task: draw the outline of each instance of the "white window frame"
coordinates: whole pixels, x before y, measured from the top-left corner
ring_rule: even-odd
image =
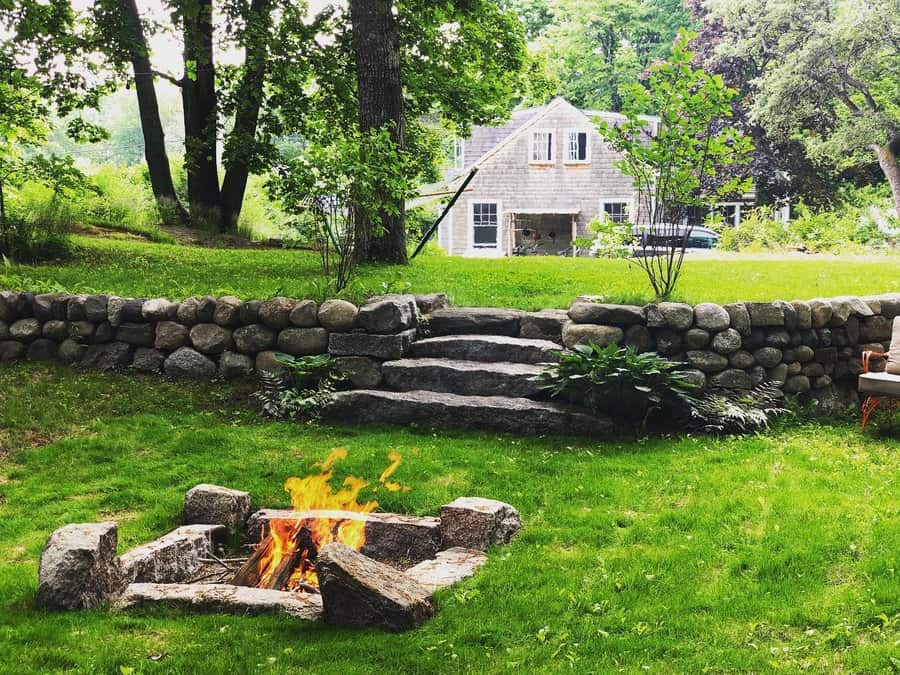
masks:
[[[502,204],[500,200],[489,198],[471,199],[468,206],[469,249],[472,251],[488,252],[499,251],[501,247],[502,235]],[[492,204],[496,206],[496,214],[497,222],[496,226],[497,232],[496,240],[493,245],[475,244],[475,232],[474,213],[476,204]]]
[[[456,137],[454,141],[454,145],[453,168],[457,170],[462,170],[465,165],[465,142],[463,138]]]
[[[632,225],[637,224],[632,221],[632,219],[635,215],[635,211],[636,207],[635,200],[625,197],[605,197],[600,200],[599,207],[599,214],[601,218],[605,218],[606,214],[605,207],[608,204],[626,204],[627,213],[626,222],[632,223]]]
[[[557,138],[556,129],[552,128],[536,128],[531,130],[530,134],[529,153],[528,157],[530,165],[551,165],[556,163],[556,148]],[[547,159],[534,159],[535,155],[535,134],[550,134],[549,145],[550,157]]]
[[[565,130],[564,138],[565,144],[565,153],[564,164],[591,164],[591,133],[589,128],[570,128]],[[583,132],[586,136],[585,159],[581,160],[571,158],[569,154],[571,149],[571,135]]]

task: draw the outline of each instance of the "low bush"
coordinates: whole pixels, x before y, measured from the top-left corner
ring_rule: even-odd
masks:
[[[275,359],[283,368],[282,372],[261,371],[261,388],[252,395],[260,402],[264,416],[279,419],[292,419],[300,417],[314,417],[328,403],[335,392],[348,377],[337,369],[334,359],[327,354],[299,357],[279,353]]]

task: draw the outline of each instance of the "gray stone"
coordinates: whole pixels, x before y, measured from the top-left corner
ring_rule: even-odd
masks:
[[[833,310],[830,303],[817,299],[808,301],[811,311],[811,322],[813,328],[821,328],[827,326],[832,318]]]
[[[195,325],[198,321],[197,313],[200,302],[198,298],[194,297],[189,297],[181,302],[177,310],[176,317],[179,323],[189,326]]]
[[[451,304],[447,295],[443,293],[434,293],[430,294],[423,294],[415,295],[415,301],[418,309],[421,314],[427,314],[436,310],[449,308]]]
[[[668,327],[676,331],[684,331],[688,329],[692,326],[694,318],[694,309],[690,305],[682,303],[666,302],[662,302],[657,306],[659,311],[665,320]]]
[[[784,326],[784,314],[783,307],[773,303],[767,302],[748,302],[744,303],[750,315],[751,326],[757,327],[780,326]]]
[[[667,327],[666,321],[656,304],[649,304],[644,306],[643,311],[645,324],[650,328],[662,328]]]
[[[648,352],[653,350],[655,343],[649,329],[643,325],[631,325],[625,331],[624,344],[629,347],[640,353]]]
[[[393,335],[373,335],[361,333],[333,333],[329,334],[328,352],[335,356],[368,356],[384,360],[399,359],[409,351],[410,345],[416,334],[415,328]]]
[[[34,318],[20,319],[12,323],[9,327],[9,334],[12,339],[22,342],[29,342],[41,337],[42,331],[42,326],[41,322]]]
[[[10,339],[9,326],[7,322],[0,320],[0,341],[4,341]]]
[[[791,304],[797,317],[797,329],[806,330],[812,328],[812,309],[809,303],[801,301],[794,301]]]
[[[240,325],[248,325],[258,323],[259,319],[259,313],[262,303],[258,300],[250,300],[243,303],[240,308]]]
[[[67,308],[69,296],[61,293],[51,293],[47,294],[34,295],[32,307],[34,317],[43,322],[54,320],[65,320],[67,317]],[[103,319],[105,319],[105,303]]]
[[[706,374],[703,371],[695,369],[687,369],[680,371],[683,379],[689,386],[693,386],[696,390],[702,390],[706,388],[707,378]]]
[[[254,371],[254,359],[249,356],[230,351],[224,351],[219,360],[219,375],[225,379],[235,379],[248,376]]]
[[[616,325],[626,325],[643,324],[644,320],[643,308],[638,306],[585,302],[575,302],[569,309],[568,315],[571,320],[578,323]]]
[[[413,295],[400,295],[367,303],[358,309],[357,324],[369,333],[386,334],[399,332],[417,325],[417,309]]]
[[[163,370],[164,364],[166,358],[165,354],[157,349],[140,347],[135,350],[132,366],[136,371],[144,373],[158,373]]]
[[[96,330],[96,325],[90,321],[84,320],[85,321],[68,322],[69,337],[77,341],[83,343],[88,343],[93,342],[94,335]],[[103,322],[108,324],[110,322]]]
[[[777,383],[782,384],[788,379],[788,367],[786,363],[781,363],[773,368],[767,369],[766,372],[767,378],[772,381]]]
[[[846,298],[833,298],[828,301],[832,309],[832,315],[828,325],[832,327],[841,326],[845,324],[853,312],[853,304]]]
[[[656,342],[657,350],[661,355],[671,356],[682,351],[684,344],[682,334],[667,328],[654,331],[654,337]]]
[[[241,310],[243,302],[235,296],[224,296],[217,300],[212,322],[223,327],[235,327],[241,325]]]
[[[891,296],[883,296],[880,298],[881,310],[881,314],[888,319],[893,319],[900,315],[900,295],[893,295]]]
[[[189,334],[189,328],[181,324],[170,321],[159,321],[156,326],[156,333],[154,346],[158,349],[169,351],[174,351],[181,347],[188,345],[190,341]]]
[[[175,378],[200,379],[210,379],[216,375],[216,364],[204,355],[188,347],[182,347],[170,355],[164,362],[164,371],[167,376]]]
[[[7,291],[0,291],[0,320],[9,323],[13,322],[17,317],[15,309],[16,302],[13,298],[14,293]]]
[[[542,392],[535,378],[543,371],[543,367],[531,364],[501,362],[489,363],[474,361],[457,361],[440,358],[419,358],[390,361],[383,364],[382,371],[386,387],[396,391],[408,391],[425,390],[479,396],[536,397]]]
[[[714,335],[711,344],[713,350],[722,354],[730,354],[739,350],[742,345],[742,339],[740,333],[735,329],[729,328]]]
[[[297,356],[320,354],[328,352],[329,334],[325,328],[286,328],[279,333],[277,341],[278,349],[285,353]]]
[[[117,329],[113,327],[109,321],[104,321],[96,326],[92,339],[95,344],[100,344],[112,341],[115,338]]]
[[[196,312],[196,323],[212,323],[214,319],[217,302],[215,297],[207,295],[197,299]]]
[[[257,354],[255,361],[255,370],[262,372],[266,372],[279,373],[284,371],[283,365],[278,362],[277,358],[278,352],[267,350]]]
[[[76,610],[97,608],[113,600],[124,588],[122,568],[116,555],[117,537],[117,526],[112,522],[72,524],[58,529],[51,534],[41,553],[37,594],[35,603],[38,608],[56,610]]]
[[[753,387],[757,386],[763,382],[767,380],[767,373],[765,369],[761,366],[754,366],[749,372],[751,379],[751,383]]]
[[[684,345],[686,349],[693,350],[703,349],[709,344],[710,338],[709,332],[700,328],[692,328],[685,332],[684,337]]]
[[[730,327],[737,331],[742,336],[750,336],[752,326],[749,313],[744,303],[733,303],[722,306],[729,315],[730,321]]]
[[[851,316],[844,328],[846,332],[848,340],[848,344],[855,345],[860,342],[862,326],[860,319],[855,316]],[[862,320],[865,321],[870,319],[868,318]]]
[[[694,323],[700,328],[712,332],[722,331],[729,328],[731,320],[729,313],[722,307],[713,303],[701,303],[694,308]]]
[[[757,363],[765,368],[772,368],[778,365],[782,361],[783,355],[782,351],[773,347],[763,347],[754,351],[753,355]]]
[[[318,327],[318,306],[316,302],[312,300],[302,300],[297,303],[291,311],[289,315],[289,321],[292,326],[303,328]]]
[[[118,327],[122,321],[121,315],[127,301],[126,299],[116,296],[109,296],[107,304],[107,319],[113,327]]]
[[[823,364],[811,361],[801,366],[800,373],[810,378],[819,377],[825,374],[825,369]]]
[[[119,313],[120,325],[127,323],[144,323],[143,310],[144,298],[135,298],[131,299],[126,299]]]
[[[802,363],[812,360],[814,356],[814,352],[812,348],[806,345],[802,345],[794,348],[794,359]]]
[[[443,545],[447,547],[462,547],[482,551],[486,551],[491,545],[506,545],[522,527],[522,522],[517,510],[508,504],[495,500],[473,497],[462,497],[441,508],[441,529]]]
[[[149,299],[142,305],[142,316],[145,321],[151,322],[168,321],[176,318],[178,309],[177,304],[163,298]]]
[[[624,338],[624,331],[618,326],[607,326],[569,322],[563,329],[562,337],[564,346],[570,349],[579,344],[592,343],[599,347],[603,347],[613,344],[620,344]]]
[[[89,295],[84,298],[83,309],[85,319],[94,322],[102,322],[108,320],[108,306],[109,296],[105,295]],[[65,317],[61,316],[62,312],[54,306],[54,318],[60,319],[67,318],[67,311]],[[61,302],[65,307],[65,301]]]
[[[426,317],[427,330],[431,336],[489,334],[516,337],[520,334],[521,319],[525,312],[507,309],[466,307],[462,308],[436,310]]]
[[[482,566],[487,562],[487,555],[482,552],[460,547],[455,547],[439,552],[435,558],[423,561],[404,572],[431,592],[446,588],[465,578],[472,576]]]
[[[686,354],[687,361],[692,367],[707,373],[721,371],[728,367],[728,358],[724,356],[711,351],[701,350],[689,350]]]
[[[371,559],[343,544],[332,543],[325,546],[319,551],[316,563],[316,572],[319,582],[323,605],[323,615],[326,622],[336,625],[359,627],[376,627],[391,631],[404,631],[417,627],[433,616],[436,611],[430,597],[430,590],[407,575],[397,573],[394,568]]]
[[[76,363],[80,361],[86,348],[87,347],[71,339],[67,339],[60,344],[57,356],[62,363],[71,364]]]
[[[891,340],[892,326],[892,320],[882,316],[872,316],[863,319],[859,332],[859,339],[866,342],[887,341]]]
[[[39,338],[29,344],[26,354],[26,359],[34,361],[51,361],[56,358],[58,350],[58,344],[52,340],[45,338]]]
[[[337,369],[346,375],[354,388],[363,389],[371,389],[379,386],[382,380],[382,371],[380,361],[365,356],[347,356],[335,358],[335,364]]]
[[[185,494],[183,513],[183,521],[187,524],[202,524],[221,525],[233,530],[243,527],[250,513],[250,493],[210,484],[198,484]]]
[[[66,316],[65,318],[70,321],[76,321],[87,320],[85,308],[85,302],[87,298],[87,295],[82,294],[80,295],[71,295],[67,303]],[[34,305],[32,305],[32,312],[33,314]]]
[[[69,334],[68,322],[61,320],[49,320],[42,325],[42,333],[43,337],[59,342],[65,340]],[[0,339],[4,336],[0,335]]]
[[[750,352],[744,350],[740,350],[730,355],[729,360],[730,367],[747,370],[753,367],[756,363],[755,359]]]
[[[196,350],[204,354],[212,355],[221,353],[231,348],[232,342],[232,330],[214,323],[201,323],[192,327],[189,334],[191,342]]]
[[[156,333],[154,324],[148,323],[139,323],[123,322],[116,330],[116,340],[122,342],[137,346],[154,347],[156,338]]]
[[[742,347],[750,351],[754,350],[765,345],[766,331],[761,328],[753,328],[748,336],[742,336]]]
[[[818,362],[825,364],[834,364],[837,360],[837,352],[836,348],[830,347],[820,347],[814,351],[814,359]]]
[[[33,303],[35,295],[29,292],[20,292],[15,295],[16,299],[15,312],[19,318],[28,318],[33,317]]]
[[[787,378],[783,387],[783,391],[788,394],[808,392],[811,388],[811,384],[809,378],[803,375],[795,375]]]
[[[545,363],[558,360],[558,352],[562,350],[561,344],[550,341],[492,335],[450,335],[416,340],[411,346],[411,354],[416,357],[442,358],[469,361],[531,363]]]
[[[833,381],[831,377],[827,375],[823,375],[811,380],[811,389],[821,389],[829,387],[832,385]]]
[[[766,346],[782,349],[791,345],[791,339],[789,334],[786,329],[777,328],[767,330],[765,341]]]
[[[523,315],[520,320],[520,338],[546,340],[562,345],[562,331],[564,326],[569,320],[567,310],[546,309],[535,312],[530,312]]]
[[[120,557],[124,577],[127,583],[176,583],[190,581],[204,565],[202,558],[208,558],[212,552],[213,542],[224,538],[226,528],[220,525],[206,524],[182,526],[155,540],[131,549]]]
[[[745,370],[730,368],[710,376],[709,383],[711,387],[731,389],[750,389],[752,386],[752,378]]]
[[[833,343],[833,334],[831,329],[827,328],[822,328],[816,330],[818,340],[818,344],[822,347],[831,347]]]
[[[331,331],[345,331],[349,330],[355,326],[358,312],[358,308],[348,301],[335,299],[326,301],[319,307],[317,315],[318,321],[320,325]]]
[[[793,331],[798,328],[799,320],[798,315],[792,304],[780,300],[773,303],[773,304],[781,307],[784,315],[784,328],[788,331]]]
[[[795,361],[791,362],[786,361],[787,369],[787,373],[788,377],[794,376],[800,374],[802,369],[802,365],[798,362]]]
[[[99,370],[103,371],[119,369],[127,367],[131,364],[132,356],[132,346],[123,342],[112,342],[108,343],[91,345],[85,351],[80,363],[82,368]]]
[[[276,335],[274,331],[266,326],[261,324],[253,324],[236,328],[232,335],[237,351],[247,354],[255,354],[269,349],[275,345],[276,339]]]
[[[228,584],[136,583],[128,586],[116,605],[120,609],[151,607],[176,608],[184,612],[196,613],[197,611],[241,615],[281,614],[302,620],[321,621],[322,611],[321,595],[316,594],[245,587]]]

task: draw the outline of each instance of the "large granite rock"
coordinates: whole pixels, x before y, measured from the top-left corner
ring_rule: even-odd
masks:
[[[507,544],[522,527],[522,522],[517,510],[508,504],[495,500],[473,497],[462,497],[441,508],[441,529],[444,547],[462,547],[482,551],[486,551],[490,545]]]
[[[135,350],[132,366],[136,371],[144,373],[157,373],[162,371],[166,357],[162,350],[140,347]]]
[[[278,349],[282,352],[296,356],[322,354],[328,352],[329,334],[326,329],[318,327],[313,328],[286,328],[279,333],[277,341]]]
[[[730,354],[739,350],[742,345],[742,339],[740,333],[735,329],[729,328],[714,335],[712,341],[712,349],[717,352],[723,354]]]
[[[216,364],[204,355],[188,347],[182,347],[170,355],[164,363],[164,372],[169,377],[191,379],[212,379],[216,374]]]
[[[183,521],[187,524],[206,524],[221,525],[234,530],[243,526],[250,512],[250,493],[210,484],[198,484],[185,494],[183,513]]]
[[[690,328],[693,323],[694,317],[694,308],[690,305],[683,303],[667,302],[663,302],[657,305],[657,309],[669,328],[676,331],[684,331]]]
[[[325,302],[318,308],[317,318],[320,325],[331,331],[347,331],[355,327],[358,312],[358,308],[350,302],[344,300],[334,299]]]
[[[190,340],[196,350],[201,353],[211,355],[220,354],[225,351],[230,349],[232,345],[232,333],[231,329],[214,323],[201,323],[192,327],[190,331]]]
[[[568,311],[557,309],[546,309],[536,312],[530,312],[523,315],[520,319],[520,334],[520,338],[546,340],[558,344],[562,344],[562,329],[569,320]]]
[[[722,371],[728,367],[729,361],[727,357],[713,351],[705,350],[688,350],[686,354],[687,361],[692,367],[707,373]]]
[[[752,326],[749,313],[744,303],[734,303],[728,304],[723,307],[729,315],[730,319],[730,327],[737,331],[742,336],[746,336],[750,334]]]
[[[168,351],[174,351],[189,344],[189,335],[190,331],[187,326],[171,321],[161,321],[157,323],[156,329],[155,348]]]
[[[29,344],[26,354],[26,359],[34,361],[50,361],[56,358],[58,350],[58,345],[55,341],[45,338],[39,338]]]
[[[366,304],[359,308],[357,319],[358,326],[370,333],[385,334],[400,332],[416,326],[418,322],[418,312],[414,295],[391,295],[371,299]]]
[[[433,593],[438,590],[448,587],[463,579],[471,576],[482,566],[487,562],[487,556],[482,552],[460,547],[453,547],[438,553],[434,559],[424,561],[406,570],[405,573]]]
[[[142,307],[142,315],[143,319],[149,322],[155,322],[171,320],[176,318],[178,308],[177,304],[162,298],[147,300]]]
[[[383,378],[381,364],[378,360],[363,356],[344,356],[335,358],[335,367],[346,376],[354,388],[361,389],[371,389],[379,386]]]
[[[318,306],[316,302],[312,300],[302,300],[297,303],[291,311],[289,317],[290,325],[302,328],[318,327]]]
[[[236,328],[232,335],[236,349],[240,352],[247,354],[255,354],[269,349],[275,345],[276,335],[275,331],[265,325],[259,324],[252,324]]]
[[[251,356],[230,351],[222,352],[222,354],[219,359],[219,375],[225,379],[235,379],[249,376],[253,373],[255,362]]]
[[[587,302],[575,302],[570,308],[568,314],[571,320],[578,323],[627,325],[640,324],[644,323],[644,311],[642,307],[637,306]]]
[[[69,327],[67,322],[62,320],[49,320],[42,325],[42,333],[43,337],[58,342],[65,340],[69,334]],[[5,339],[3,332],[2,324],[0,324],[0,339]]]
[[[40,321],[35,318],[25,318],[13,322],[9,327],[9,334],[12,339],[21,342],[28,342],[40,338],[42,334],[42,325]]]
[[[722,331],[730,327],[731,318],[728,312],[722,307],[713,303],[700,303],[694,309],[694,322],[697,327],[712,332]]]
[[[82,368],[106,371],[124,368],[130,365],[132,361],[132,346],[122,341],[102,344],[90,345],[85,351],[80,363]]]
[[[757,327],[780,326],[784,326],[784,311],[782,307],[776,304],[768,302],[746,302],[745,305],[749,313],[752,326]]]
[[[27,349],[25,344],[17,341],[9,340],[0,342],[0,362],[9,362],[17,360],[24,357]]]
[[[67,525],[53,532],[46,543],[40,558],[38,586],[36,605],[43,609],[64,610],[92,609],[104,605],[119,595],[124,588],[124,581],[121,563],[116,556],[117,536],[117,527],[115,522],[94,523]]]
[[[260,322],[273,329],[281,329],[290,325],[290,316],[295,306],[295,301],[284,297],[277,297],[264,301],[259,308],[259,318]]]
[[[123,342],[136,346],[151,347],[155,346],[156,333],[154,324],[148,323],[123,322],[116,330],[116,341]]]
[[[416,333],[415,328],[393,335],[377,335],[361,333],[342,333],[334,332],[329,335],[328,352],[334,356],[367,356],[384,360],[390,360],[399,359],[408,352]]]
[[[203,566],[201,558],[209,556],[213,549],[213,542],[224,538],[226,528],[220,525],[187,525],[178,528],[155,540],[131,549],[120,557],[123,573],[127,583],[177,583],[191,580]]]
[[[220,326],[232,328],[241,325],[241,311],[243,304],[241,300],[233,296],[225,296],[218,299],[212,321]]]
[[[409,576],[399,573],[396,569],[373,560],[343,544],[331,543],[322,548],[317,557],[316,568],[323,604],[323,615],[326,622],[338,625],[358,627],[376,627],[391,631],[402,631],[417,627],[433,616],[436,610],[431,600],[430,590]]]
[[[468,307],[436,310],[426,317],[427,322],[426,327],[431,336],[449,335],[484,334],[502,335],[514,337],[518,336],[520,331],[520,322],[524,312],[508,309]]]
[[[604,347],[608,345],[621,343],[624,338],[624,331],[616,326],[608,326],[570,322],[563,327],[562,337],[564,346],[570,349],[579,344],[593,343],[599,347]]]

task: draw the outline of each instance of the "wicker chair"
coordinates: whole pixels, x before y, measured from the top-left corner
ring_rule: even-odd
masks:
[[[894,407],[900,407],[900,317],[896,317],[892,326],[892,338],[889,352],[864,351],[862,357],[863,374],[859,376],[859,393],[865,396],[862,406],[861,426],[864,431],[871,416],[881,403],[885,403]],[[887,359],[886,369],[882,372],[873,372],[869,369],[872,357],[882,357]]]

